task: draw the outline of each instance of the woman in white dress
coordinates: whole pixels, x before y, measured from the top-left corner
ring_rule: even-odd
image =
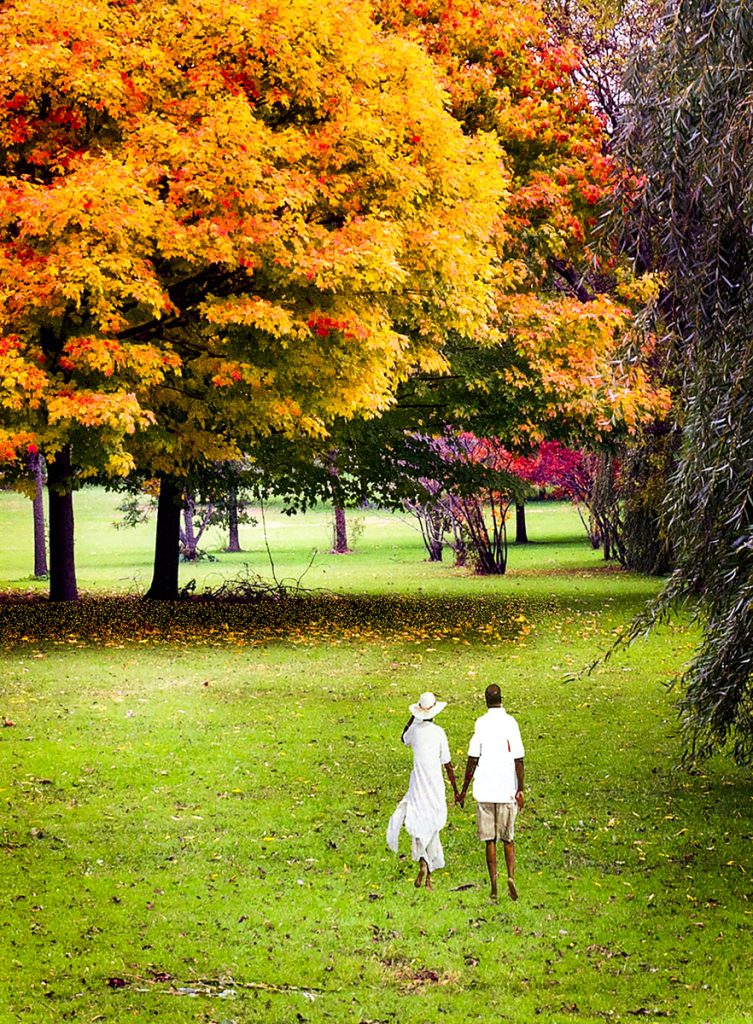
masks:
[[[418,889],[423,885],[431,890],[431,873],[444,866],[444,856],[439,834],[447,819],[447,807],[442,767],[446,772],[456,797],[458,792],[446,734],[443,729],[433,722],[433,718],[446,707],[446,702],[437,701],[433,693],[425,691],[416,704],[410,705],[411,717],[403,730],[402,741],[413,750],[413,765],[408,790],[390,820],[387,830],[387,846],[397,853],[400,829],[403,825],[411,838],[412,859],[420,864],[415,884]]]

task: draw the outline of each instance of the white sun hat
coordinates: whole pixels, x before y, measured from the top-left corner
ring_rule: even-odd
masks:
[[[417,703],[410,705],[409,708],[414,718],[421,720],[429,720],[433,718],[447,706],[447,702],[436,700],[435,695],[430,691],[422,693]]]

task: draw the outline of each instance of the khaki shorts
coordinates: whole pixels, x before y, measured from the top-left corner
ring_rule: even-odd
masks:
[[[498,840],[511,843],[514,839],[514,824],[518,809],[517,803],[487,803],[477,802],[476,809],[477,835],[481,841]]]

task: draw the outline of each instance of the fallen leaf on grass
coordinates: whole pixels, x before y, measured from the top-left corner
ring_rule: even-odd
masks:
[[[443,974],[435,969],[425,968],[417,968],[410,963],[401,958],[382,960],[383,965],[387,968],[399,984],[401,992],[405,994],[417,993],[429,986],[438,985],[442,986],[457,983],[458,976],[452,973]]]
[[[601,957],[604,959],[610,959],[616,957],[628,957],[631,955],[622,949],[595,944],[586,947],[586,952],[591,955]]]

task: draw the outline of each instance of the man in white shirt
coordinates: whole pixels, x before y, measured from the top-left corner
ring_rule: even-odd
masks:
[[[477,803],[477,835],[486,845],[486,858],[491,884],[491,898],[497,899],[497,840],[503,841],[507,874],[508,892],[513,901],[518,898],[514,877],[514,824],[517,813],[524,803],[524,749],[518,724],[502,707],[500,687],[491,683],[486,689],[485,696],[488,712],[476,721],[474,734],[470,743],[463,787],[456,800],[463,807],[467,789],[473,779],[473,796]]]

